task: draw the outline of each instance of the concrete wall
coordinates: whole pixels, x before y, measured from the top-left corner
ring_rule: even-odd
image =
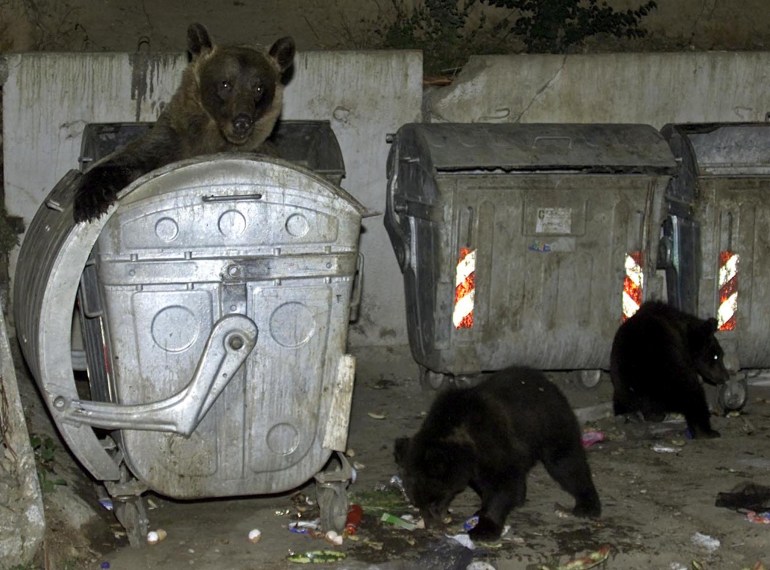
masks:
[[[423,102],[427,121],[607,122],[638,122],[660,127],[669,122],[732,121],[763,121],[770,110],[770,52],[696,52],[680,53],[604,54],[567,56],[535,55],[475,57],[450,86],[430,91]],[[22,54],[7,57],[8,79],[4,87],[5,182],[8,211],[30,220],[45,195],[67,169],[76,167],[82,129],[87,122],[155,120],[161,102],[168,100],[184,64],[183,56],[158,56],[134,63],[128,54]],[[421,84],[421,55],[416,52],[307,52],[298,55],[296,76],[286,90],[286,118],[329,119],[341,145],[348,173],[342,185],[369,207],[382,213],[385,203],[387,145],[384,137],[405,123],[420,120]],[[382,214],[365,220],[361,244],[366,260],[361,318],[350,330],[351,347],[402,347],[406,344],[404,291],[401,276],[382,223]]]
[[[400,272],[381,221],[385,203],[386,160],[388,149],[386,134],[395,131],[402,123],[420,121],[422,60],[420,52],[304,52],[297,55],[295,74],[285,93],[284,118],[329,120],[339,140],[348,173],[341,185],[368,207],[381,214],[365,219],[360,248],[365,257],[364,298],[359,323],[350,329],[350,345],[406,344],[403,289]],[[12,55],[4,59],[9,74],[3,90],[5,185],[6,206],[10,214],[22,216],[27,225],[52,187],[69,169],[77,167],[83,128],[89,122],[154,121],[158,116],[161,103],[168,101],[187,62],[183,55],[162,55],[143,58],[126,54],[52,54],[37,53]],[[13,254],[10,269],[12,276],[17,260]]]
[[[473,57],[451,86],[432,91],[426,98],[425,120],[436,122],[516,122],[647,123],[659,128],[671,122],[736,121],[764,121],[770,112],[770,52],[625,53],[564,56],[560,55],[521,55]]]

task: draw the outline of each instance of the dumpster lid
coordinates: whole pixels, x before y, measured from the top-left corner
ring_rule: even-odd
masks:
[[[770,169],[770,123],[756,122],[734,122],[732,123],[694,123],[666,125],[662,130],[664,136],[674,131],[687,138],[695,156],[698,169],[704,173],[719,171],[722,175],[732,171],[737,174],[769,173]]]
[[[528,123],[524,124],[456,123],[422,124],[414,123],[405,125],[398,132],[397,139],[411,139],[413,144],[408,148],[416,148],[419,155],[430,158],[432,167],[438,171],[495,170],[513,171],[520,170],[574,170],[600,172],[648,172],[671,173],[677,165],[665,140],[652,126],[639,124],[550,124]]]

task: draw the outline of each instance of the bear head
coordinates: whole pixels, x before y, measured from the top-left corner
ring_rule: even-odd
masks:
[[[730,375],[724,364],[724,352],[714,334],[718,328],[717,320],[713,318],[705,320],[700,320],[689,329],[689,343],[691,352],[696,370],[704,381],[713,385],[723,384],[729,380]]]
[[[399,438],[395,441],[394,456],[405,491],[410,501],[420,512],[427,528],[441,526],[448,514],[448,508],[454,497],[465,489],[469,484],[475,468],[475,459],[471,448],[464,444],[448,440],[433,440],[429,442],[419,434],[413,438]]]
[[[221,150],[255,150],[270,134],[280,114],[282,106],[283,80],[285,73],[292,65],[295,53],[295,44],[291,37],[279,38],[266,53],[248,46],[220,46],[214,44],[206,28],[200,24],[192,24],[188,30],[188,46],[191,57],[190,71],[192,76],[190,89],[197,91],[194,95],[207,115],[216,125],[225,143]]]

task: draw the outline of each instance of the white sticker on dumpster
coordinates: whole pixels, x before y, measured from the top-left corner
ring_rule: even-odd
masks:
[[[535,229],[536,233],[549,234],[571,234],[571,228],[572,208],[537,208],[537,214],[536,227]]]

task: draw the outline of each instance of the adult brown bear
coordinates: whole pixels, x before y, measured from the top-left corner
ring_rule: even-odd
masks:
[[[230,151],[250,152],[262,150],[281,112],[284,73],[292,64],[295,53],[295,43],[289,36],[277,40],[267,52],[244,46],[219,46],[214,44],[206,28],[197,22],[188,28],[188,44],[191,61],[183,73],[181,84],[151,130],[143,136],[94,164],[82,177],[75,194],[74,215],[75,222],[90,221],[103,215],[115,200],[119,191],[145,173],[175,161],[211,153]]]

